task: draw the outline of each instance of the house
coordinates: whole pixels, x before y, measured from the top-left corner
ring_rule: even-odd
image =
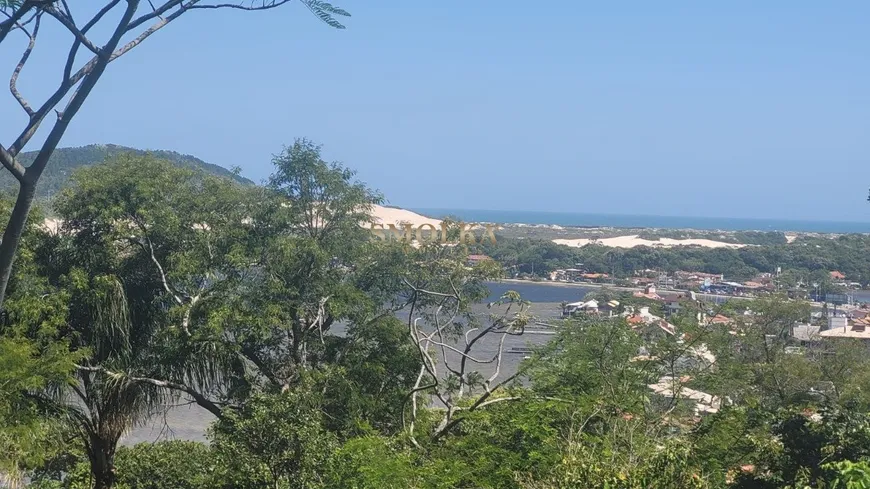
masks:
[[[599,311],[599,305],[597,300],[590,300],[588,301],[582,301],[565,304],[562,310],[562,317],[564,318],[576,313],[588,313],[597,314]]]
[[[817,342],[821,339],[820,335],[821,327],[816,325],[799,323],[792,326],[791,329],[791,337],[802,346],[808,346]]]
[[[652,300],[661,301],[662,297],[657,294],[655,285],[651,284],[645,287],[643,292],[639,291],[633,293],[633,296],[639,298],[644,298]]]
[[[565,304],[562,309],[562,318],[566,318],[576,313],[597,314],[605,314],[609,317],[612,317],[614,312],[620,304],[618,301],[612,300],[606,303],[598,303],[600,301],[592,300]]]
[[[846,317],[829,317],[829,328],[819,333],[819,336],[824,340],[828,340],[840,338],[845,338],[866,340],[870,340],[870,320],[866,319],[859,319],[855,320],[850,324]]]
[[[720,325],[728,325],[734,322],[733,320],[721,314],[717,314],[711,318],[707,319],[707,324]]]
[[[720,282],[724,280],[724,275],[720,274],[713,274],[698,272],[676,271],[674,276],[678,284],[685,286],[692,284],[702,284],[708,286]]]
[[[839,271],[832,271],[831,270],[830,275],[831,280],[835,280],[840,281],[844,280],[846,277],[844,274]]]
[[[676,335],[675,326],[669,323],[664,319],[649,312],[649,307],[642,307],[636,312],[629,308],[623,315],[628,323],[634,330],[642,332],[644,336],[652,337],[661,336],[662,332],[669,335]]]
[[[696,299],[694,292],[689,292],[688,294],[684,293],[671,293],[659,294],[661,300],[665,302],[664,307],[664,311],[667,318],[682,311],[684,308],[683,302],[689,300],[695,301]]]
[[[492,259],[486,255],[472,254],[468,256],[466,265],[470,266],[474,266],[483,261],[490,260]]]
[[[618,309],[620,305],[620,301],[612,300],[600,305],[599,309],[599,313],[603,314],[607,314],[608,317],[612,317]]]
[[[550,273],[550,281],[566,281],[573,282],[578,280],[582,275],[585,271],[581,269],[575,268],[570,268],[566,269],[559,269],[555,270]]]

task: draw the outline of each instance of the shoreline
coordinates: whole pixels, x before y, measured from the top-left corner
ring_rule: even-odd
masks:
[[[531,285],[539,285],[555,287],[575,288],[596,288],[594,289],[606,288],[617,291],[631,292],[644,291],[643,287],[628,287],[605,284],[578,282],[567,282],[535,281],[523,279],[515,279],[508,278],[498,280],[498,282]],[[695,292],[696,296],[701,299],[712,299],[716,302],[726,302],[732,299],[745,300],[754,300],[762,297],[757,297],[739,296],[712,294],[700,292]],[[669,289],[661,288],[660,291],[670,293],[681,293],[685,294],[691,291],[680,289]],[[819,309],[823,308],[825,304],[819,302],[807,301],[814,308]],[[844,309],[849,309],[849,306],[839,306]]]

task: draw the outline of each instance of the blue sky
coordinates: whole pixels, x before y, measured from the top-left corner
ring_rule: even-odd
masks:
[[[784,218],[870,221],[870,56],[870,1],[596,2],[552,1],[547,3],[510,1],[443,2],[335,0],[353,14],[345,31],[332,30],[295,4],[265,15],[205,11],[185,16],[112,65],[63,140],[65,146],[103,142],[188,153],[223,166],[239,165],[247,177],[260,181],[270,173],[270,156],[299,136],[323,143],[325,156],[357,169],[361,179],[382,191],[393,205],[412,207],[507,209],[600,213]],[[59,74],[57,33],[49,33],[18,85],[35,99]],[[7,145],[21,127],[22,119],[0,117],[0,136]],[[18,110],[11,97],[2,94],[0,114]],[[11,66],[5,51],[1,66]]]

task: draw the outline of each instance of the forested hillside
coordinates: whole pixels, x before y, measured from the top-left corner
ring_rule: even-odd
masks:
[[[238,175],[223,167],[205,162],[193,156],[165,150],[145,150],[110,144],[96,144],[79,147],[61,148],[56,150],[50,158],[50,162],[40,180],[37,196],[41,199],[51,198],[67,183],[73,171],[79,168],[101,163],[116,155],[129,152],[141,155],[149,153],[158,158],[169,161],[180,167],[187,168],[198,168],[215,175],[229,177],[242,183],[253,184],[254,182]],[[13,177],[7,172],[3,172],[0,178],[0,185],[4,190],[16,188],[16,183]],[[29,152],[20,154],[19,159],[23,166],[29,166],[35,157],[37,152]]]

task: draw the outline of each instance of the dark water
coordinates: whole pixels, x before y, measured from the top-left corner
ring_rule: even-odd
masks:
[[[745,230],[770,231],[794,231],[828,233],[870,233],[870,223],[862,222],[773,219],[696,217],[631,215],[571,213],[555,212],[515,211],[460,209],[414,208],[413,211],[433,217],[455,216],[467,222],[488,222],[501,224],[514,223],[588,227],[655,228],[740,231]]]
[[[581,300],[587,293],[595,289],[575,286],[558,286],[541,284],[511,283],[497,282],[499,283],[489,283],[490,295],[486,300],[490,302],[495,301],[505,293],[510,290],[518,292],[522,299],[535,303],[548,303],[573,302]]]

